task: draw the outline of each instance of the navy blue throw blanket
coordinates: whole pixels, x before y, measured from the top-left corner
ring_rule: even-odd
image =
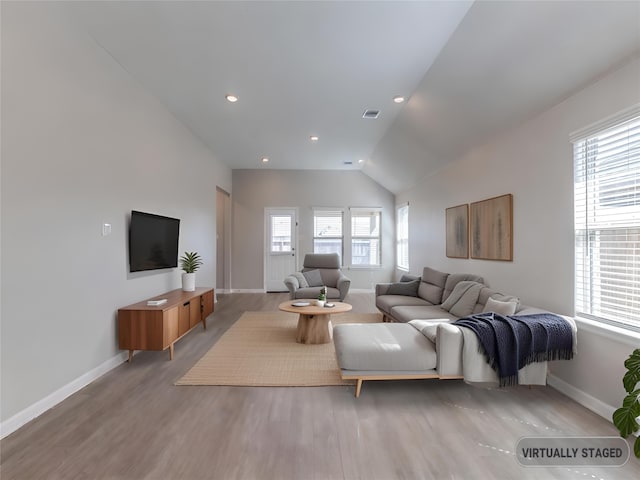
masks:
[[[486,312],[465,317],[454,322],[453,324],[471,329],[478,337],[480,348],[483,352],[489,364],[498,374],[501,387],[518,384],[518,370],[531,363],[562,359],[571,359],[573,355],[573,335],[571,326],[567,321],[558,315],[547,313],[513,316],[506,316],[491,312]]]

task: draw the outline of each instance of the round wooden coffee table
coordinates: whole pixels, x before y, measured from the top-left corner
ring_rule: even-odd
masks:
[[[348,312],[352,309],[352,305],[342,302],[329,302],[335,305],[331,308],[315,306],[313,300],[300,299],[283,302],[279,305],[279,309],[286,312],[299,313],[296,342],[306,344],[322,344],[329,343],[332,338],[331,314]],[[295,303],[305,303],[306,301],[310,306],[294,306]]]

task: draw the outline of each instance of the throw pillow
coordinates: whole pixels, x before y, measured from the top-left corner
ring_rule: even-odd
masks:
[[[517,301],[509,301],[505,302],[492,299],[494,298],[489,298],[486,303],[483,312],[492,312],[507,316],[514,315],[517,307]]]
[[[399,282],[408,282],[416,280],[420,281],[422,277],[407,274],[403,274],[400,279]]]
[[[302,273],[298,272],[296,272],[291,275],[294,277],[298,280],[299,286],[299,288],[305,288],[309,287],[309,285],[305,277]]]
[[[414,281],[402,282],[394,283],[390,285],[387,291],[387,295],[400,295],[417,297],[420,280],[412,280]]]
[[[484,286],[483,284],[472,281],[461,281],[456,285],[451,293],[443,303],[442,302],[441,308],[458,317],[465,317],[472,314],[475,306],[477,302],[480,291]]]
[[[303,272],[303,274],[307,281],[309,287],[323,286],[323,282],[320,270],[317,269]]]

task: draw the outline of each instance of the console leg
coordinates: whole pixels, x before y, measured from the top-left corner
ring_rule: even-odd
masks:
[[[360,393],[363,381],[362,379],[357,379],[357,381],[355,393],[355,397],[358,398],[359,398]]]
[[[169,348],[170,360],[173,360],[174,356],[174,343],[170,344]]]
[[[134,350],[129,350],[128,353],[128,363],[131,363],[132,361]]]

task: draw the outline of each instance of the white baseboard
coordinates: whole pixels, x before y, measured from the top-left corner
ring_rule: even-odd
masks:
[[[355,288],[349,290],[349,293],[372,293],[376,290],[372,289],[359,289]]]
[[[71,395],[75,393],[111,370],[119,366],[128,359],[128,352],[123,352],[107,360],[97,367],[86,373],[42,399],[6,420],[0,423],[0,439],[5,437],[14,432],[27,423],[57,405]]]
[[[228,291],[226,292],[228,293],[265,293],[267,292],[263,289],[232,289]],[[285,293],[287,292],[283,292],[281,293]]]
[[[548,377],[548,385],[554,388],[585,407],[609,421],[612,422],[612,416],[617,407],[613,407],[571,385],[557,377],[550,374]]]

